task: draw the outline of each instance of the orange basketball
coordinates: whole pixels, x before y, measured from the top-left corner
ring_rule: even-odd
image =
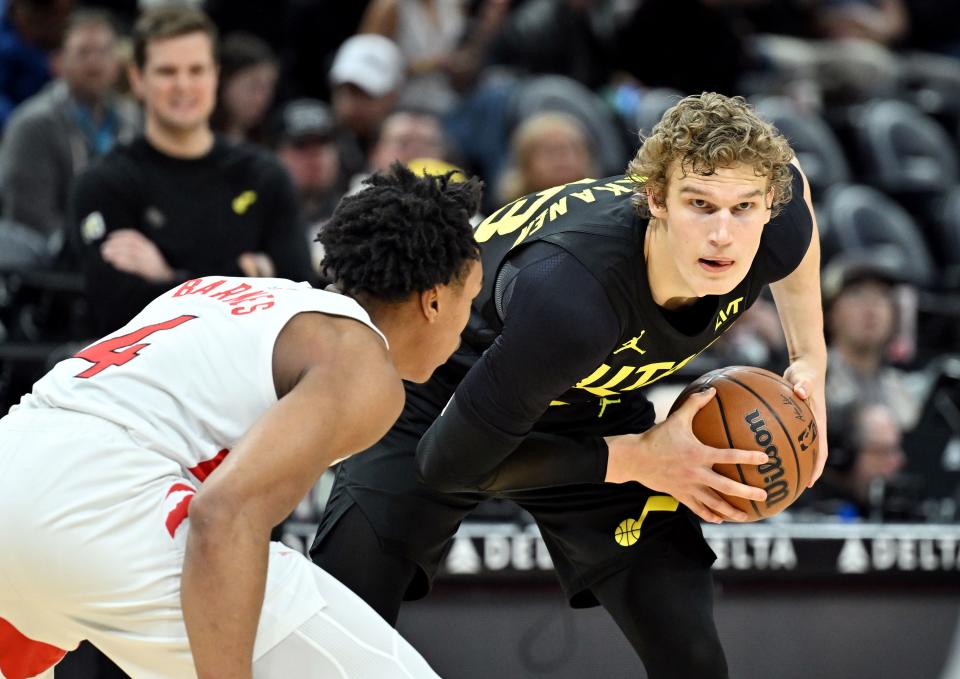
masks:
[[[716,464],[714,470],[739,482],[767,490],[767,500],[759,502],[723,495],[729,503],[748,514],[748,522],[772,516],[790,506],[804,490],[811,479],[818,447],[817,426],[812,412],[806,402],[795,396],[791,385],[774,373],[756,367],[734,366],[708,372],[692,383],[679,395],[671,410],[678,408],[690,394],[709,386],[716,388],[716,395],[693,418],[693,433],[701,442],[712,447],[765,451],[771,459],[763,465]]]

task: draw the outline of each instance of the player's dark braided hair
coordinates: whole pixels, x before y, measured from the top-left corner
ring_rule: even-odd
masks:
[[[466,262],[480,258],[469,220],[478,208],[482,184],[479,180],[455,181],[453,172],[442,176],[419,176],[400,163],[394,163],[388,172],[376,173],[366,180],[367,188],[357,193],[343,198],[317,238],[325,250],[322,268],[324,276],[333,281],[348,295],[365,294],[387,301],[399,301],[414,293],[457,280],[466,272]]]

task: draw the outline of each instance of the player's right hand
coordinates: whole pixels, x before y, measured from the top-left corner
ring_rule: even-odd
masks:
[[[766,491],[734,481],[714,471],[712,465],[720,463],[758,465],[768,462],[768,457],[764,452],[733,449],[718,449],[703,444],[692,434],[692,421],[697,412],[713,398],[716,389],[709,388],[693,394],[675,411],[662,422],[640,434],[606,437],[609,452],[606,481],[616,483],[636,481],[651,489],[668,494],[688,507],[706,522],[719,523],[725,520],[746,521],[748,516],[725,500],[720,493],[758,501],[766,500]]]

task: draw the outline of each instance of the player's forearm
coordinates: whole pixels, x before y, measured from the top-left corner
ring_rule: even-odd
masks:
[[[826,368],[826,350],[823,328],[823,316],[820,281],[820,265],[821,253],[817,223],[811,200],[809,185],[802,173],[804,198],[812,223],[811,239],[803,258],[795,270],[784,278],[771,284],[770,289],[774,298],[788,348],[791,362],[803,359],[816,366]]]
[[[601,438],[596,436],[567,437],[534,432],[524,436],[507,434],[476,421],[462,408],[460,402],[455,398],[422,438],[417,451],[417,459],[422,477],[427,484],[439,490],[450,492],[473,490],[497,491],[552,487],[577,483],[602,482],[605,474],[606,448]]]
[[[264,594],[269,548],[269,532],[253,530],[241,513],[231,515],[227,512],[194,512],[191,506],[191,521],[182,577],[181,600],[184,619],[199,679],[230,677],[245,679],[252,677],[253,648]]]
[[[779,309],[787,309],[780,314],[791,364],[802,360],[817,369],[821,378],[826,374],[827,352],[823,329],[822,313],[819,307],[820,302],[819,297],[804,299],[799,299],[792,295],[785,295],[783,290],[779,290],[779,295],[775,292]]]
[[[596,436],[574,437],[532,433],[480,485],[480,489],[486,491],[508,491],[555,487],[564,485],[588,483],[603,483],[607,470],[607,447],[602,437]]]

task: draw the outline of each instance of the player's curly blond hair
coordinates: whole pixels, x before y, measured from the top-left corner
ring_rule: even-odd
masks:
[[[665,199],[671,163],[679,159],[681,173],[711,174],[717,169],[742,164],[752,165],[757,176],[767,176],[773,189],[772,216],[776,216],[782,206],[792,199],[792,174],[788,166],[794,154],[787,141],[772,125],[759,118],[741,97],[730,97],[710,91],[684,98],[668,110],[645,138],[636,156],[628,165],[627,174],[635,183],[634,205],[641,216],[650,217],[647,188],[651,188],[658,205]]]

